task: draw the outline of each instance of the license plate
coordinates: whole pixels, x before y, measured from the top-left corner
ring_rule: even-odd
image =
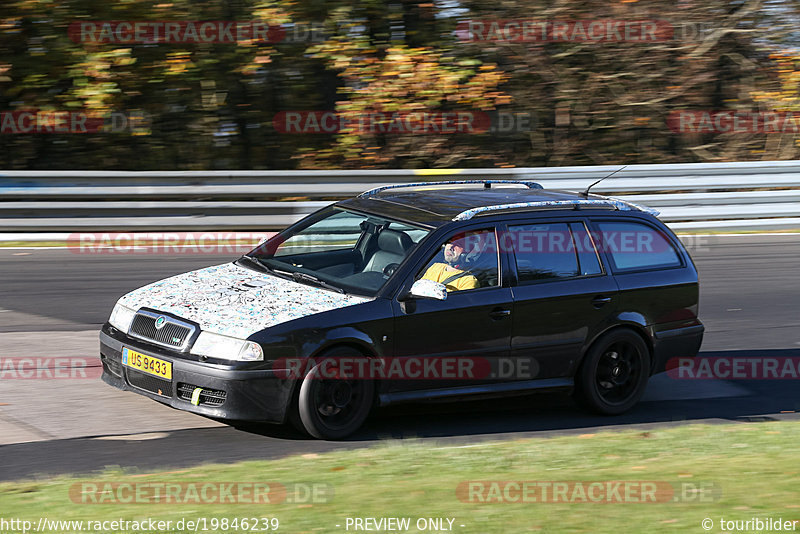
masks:
[[[122,364],[126,366],[158,377],[167,380],[172,380],[172,364],[166,361],[139,353],[130,349],[122,347]]]

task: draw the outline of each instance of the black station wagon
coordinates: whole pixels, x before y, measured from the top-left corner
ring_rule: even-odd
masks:
[[[698,275],[691,259],[677,237],[646,208],[599,195],[546,190],[536,183],[501,180],[471,180],[387,186],[338,202],[302,219],[236,261],[175,276],[136,290],[121,297],[100,334],[104,381],[183,410],[226,420],[292,423],[315,438],[340,439],[360,428],[373,407],[409,401],[515,394],[543,388],[569,389],[586,408],[602,414],[620,414],[638,402],[651,375],[663,371],[668,358],[696,356],[705,329],[698,319]]]

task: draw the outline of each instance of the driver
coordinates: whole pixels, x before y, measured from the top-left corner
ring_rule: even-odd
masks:
[[[479,282],[477,278],[468,271],[464,269],[466,242],[465,236],[461,233],[453,238],[444,245],[444,259],[446,263],[435,263],[428,268],[421,279],[426,279],[445,284],[447,292],[471,289],[479,288]]]

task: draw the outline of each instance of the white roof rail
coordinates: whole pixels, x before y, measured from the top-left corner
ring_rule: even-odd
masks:
[[[453,217],[452,221],[465,221],[484,214],[495,211],[519,209],[532,208],[562,208],[571,207],[574,209],[598,207],[605,207],[620,210],[630,211],[634,210],[647,212],[655,216],[660,212],[619,199],[608,197],[603,198],[558,200],[527,202],[478,207],[464,211]]]
[[[490,188],[494,184],[509,184],[524,185],[530,189],[544,189],[539,183],[530,181],[508,180],[496,180],[488,179],[486,180],[459,180],[428,182],[423,182],[399,184],[384,186],[368,190],[359,195],[360,198],[366,198],[374,196],[383,191],[391,189],[416,187],[427,186],[448,185],[471,184],[484,184],[485,188]]]

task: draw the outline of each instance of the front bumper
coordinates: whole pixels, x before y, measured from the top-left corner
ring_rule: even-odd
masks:
[[[293,381],[275,377],[271,370],[239,370],[221,369],[198,362],[184,360],[150,348],[125,335],[122,340],[100,331],[100,349],[103,372],[102,378],[104,382],[120,389],[134,392],[178,409],[214,418],[244,421],[258,421],[280,423],[285,421],[292,393]],[[123,345],[128,348],[172,363],[172,381],[163,380],[124,366],[121,362]],[[197,406],[191,402],[191,392],[196,387],[203,388],[206,393],[201,395]]]

